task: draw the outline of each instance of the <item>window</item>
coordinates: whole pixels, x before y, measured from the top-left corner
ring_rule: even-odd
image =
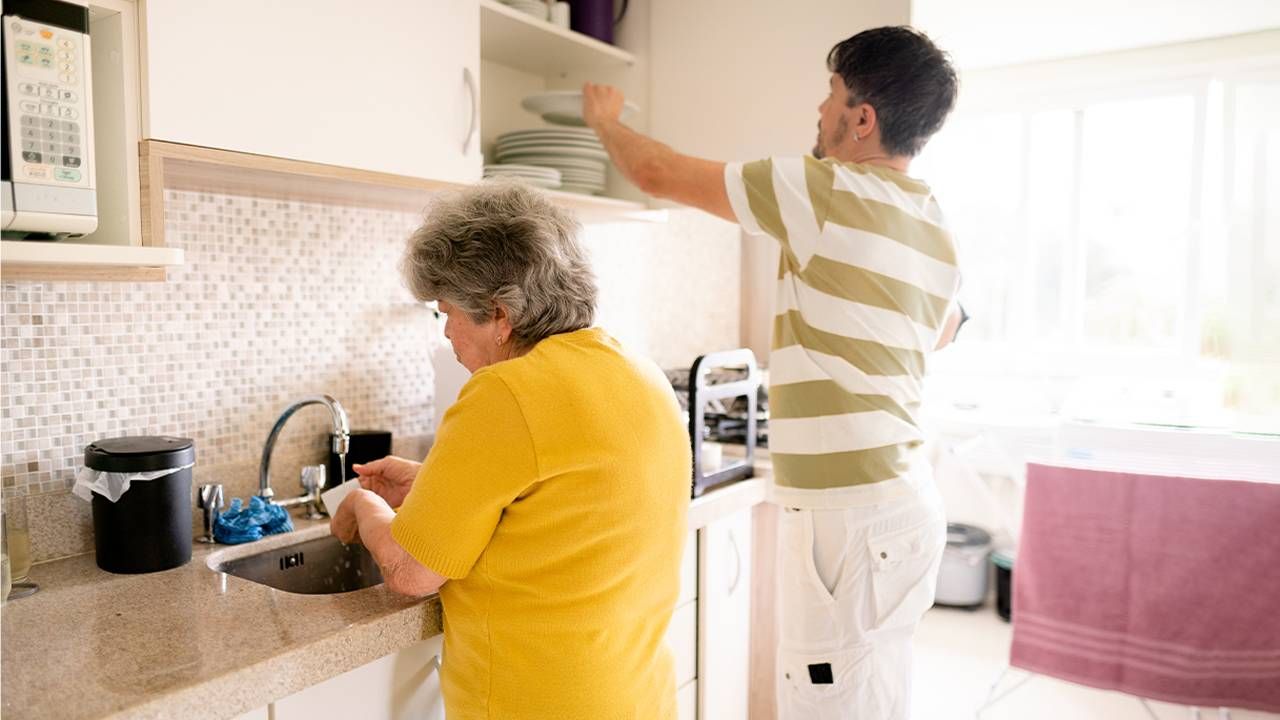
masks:
[[[961,107],[913,165],[913,174],[930,182],[957,237],[964,276],[961,298],[974,318],[957,344],[935,358],[936,400],[1022,409],[1091,420],[1217,427],[1280,433],[1280,120],[1280,64],[1226,62],[1187,70],[1148,68],[1129,81],[1102,73],[1092,85],[1078,77],[1058,91],[1037,82],[1046,69],[1024,73],[1025,85],[1004,83],[991,102]]]

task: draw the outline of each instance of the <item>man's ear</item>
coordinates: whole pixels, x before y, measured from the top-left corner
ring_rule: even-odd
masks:
[[[851,108],[851,128],[859,140],[865,139],[876,130],[877,117],[875,109],[869,103],[863,102]]]

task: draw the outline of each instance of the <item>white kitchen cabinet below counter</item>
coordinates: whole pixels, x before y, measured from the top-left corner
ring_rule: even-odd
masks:
[[[399,720],[403,718],[418,720],[445,720],[439,673],[443,636],[438,635],[277,701],[271,705],[270,717],[274,720],[315,720],[319,718],[358,718],[362,720]]]
[[[763,466],[758,462],[755,477],[715,488],[692,500],[688,512],[688,528],[694,530],[705,528],[718,519],[730,516],[764,502],[766,497],[765,474],[771,473],[771,466]]]
[[[678,720],[696,720],[697,716],[697,686],[696,679],[677,689],[677,712]]]
[[[680,588],[675,608],[666,633],[666,642],[673,656],[677,688],[697,680],[697,640],[698,546],[698,531],[690,531],[687,537],[680,572]]]
[[[698,664],[698,717],[719,720],[746,720],[748,716],[751,645],[752,560],[753,514],[750,506],[712,522],[700,531],[699,551]]]

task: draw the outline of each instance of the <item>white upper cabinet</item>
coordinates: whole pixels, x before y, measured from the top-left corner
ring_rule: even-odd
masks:
[[[147,138],[452,182],[471,182],[480,178],[479,105],[479,0],[367,0],[356,4],[343,0],[221,0],[212,3],[183,0],[144,0],[143,136]]]

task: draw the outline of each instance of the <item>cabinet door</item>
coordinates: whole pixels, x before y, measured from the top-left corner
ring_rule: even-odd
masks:
[[[677,687],[681,687],[696,678],[697,654],[697,601],[692,601],[675,610],[665,638],[674,660]]]
[[[752,543],[752,510],[748,508],[716,521],[703,529],[700,543],[698,611],[698,717],[721,720],[745,720],[748,716]]]
[[[315,720],[319,718],[357,718],[364,720],[445,720],[438,670],[442,648],[442,636],[437,636],[311,687],[274,703],[272,717],[276,720]]]
[[[678,720],[697,720],[696,707],[697,680],[693,680],[680,688],[677,692],[677,714]]]
[[[698,591],[698,530],[688,532],[682,558],[680,573],[680,590],[676,605],[677,609],[690,601],[696,599]]]
[[[442,180],[471,182],[480,176],[478,125],[479,13],[477,0],[369,0],[358,4],[337,0],[313,0],[303,3],[274,0],[221,0],[214,2],[147,0],[145,4],[144,71],[144,136],[153,139]]]

